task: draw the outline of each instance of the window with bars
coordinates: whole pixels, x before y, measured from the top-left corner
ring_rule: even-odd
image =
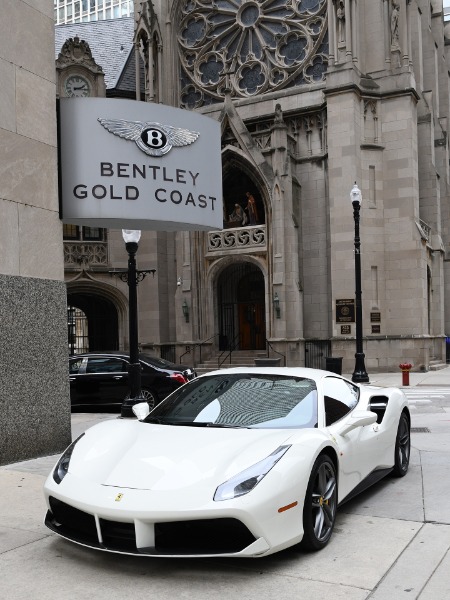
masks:
[[[70,306],[67,309],[68,339],[69,355],[72,355],[89,351],[88,321],[84,312],[78,308]]]
[[[102,228],[84,227],[79,226],[70,224],[63,224],[63,236],[64,240],[69,241],[106,241],[106,229]]]

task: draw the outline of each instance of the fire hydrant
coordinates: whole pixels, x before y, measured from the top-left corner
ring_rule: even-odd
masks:
[[[409,386],[409,374],[412,367],[412,364],[408,363],[402,363],[398,366],[402,371],[402,385],[405,386]]]

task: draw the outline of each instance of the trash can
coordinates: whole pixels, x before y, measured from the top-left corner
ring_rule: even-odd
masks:
[[[281,360],[281,358],[256,358],[254,359],[255,363],[255,366],[266,367],[276,367],[280,366]]]
[[[326,370],[337,374],[342,375],[342,363],[343,357],[326,357]]]

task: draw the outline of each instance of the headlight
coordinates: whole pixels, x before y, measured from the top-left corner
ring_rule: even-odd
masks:
[[[244,495],[254,489],[257,485],[282,457],[291,445],[280,446],[280,447],[267,457],[254,465],[241,472],[219,486],[216,490],[214,497],[214,501],[219,501],[231,499]]]
[[[54,481],[58,484],[62,481],[66,474],[67,474],[73,450],[78,441],[84,436],[83,432],[75,441],[71,443],[62,455],[54,469],[53,473],[53,477]]]

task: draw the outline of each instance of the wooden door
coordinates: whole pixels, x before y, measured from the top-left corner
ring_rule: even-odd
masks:
[[[265,335],[264,312],[264,304],[253,302],[243,302],[238,305],[239,322],[240,346],[241,350],[265,349]]]

